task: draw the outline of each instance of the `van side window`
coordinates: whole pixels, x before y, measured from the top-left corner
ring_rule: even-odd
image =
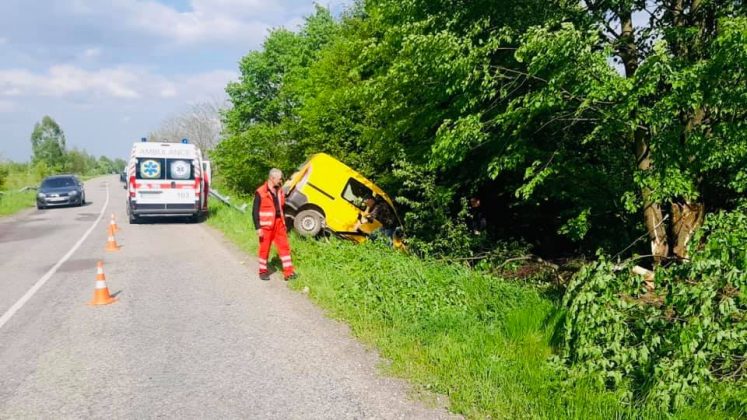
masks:
[[[136,179],[155,180],[164,179],[165,177],[164,169],[165,159],[161,158],[138,158],[136,166]]]
[[[342,198],[349,202],[359,209],[364,209],[365,207],[364,198],[372,194],[372,190],[367,187],[358,181],[350,177],[342,193]]]

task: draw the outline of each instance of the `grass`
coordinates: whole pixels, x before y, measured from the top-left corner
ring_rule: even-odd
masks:
[[[40,180],[38,176],[31,172],[27,171],[14,171],[9,173],[8,177],[3,184],[2,193],[0,196],[0,216],[6,216],[14,214],[21,210],[34,206],[36,191],[30,190],[19,192],[20,189],[27,186],[38,186]]]
[[[588,386],[579,380],[574,387],[564,383],[559,371],[548,361],[553,353],[553,341],[563,314],[558,305],[532,288],[475,272],[463,267],[419,259],[393,251],[382,244],[368,243],[359,245],[337,240],[307,240],[291,235],[294,262],[301,277],[290,285],[295,289],[308,288],[310,297],[332,317],[345,321],[361,341],[376,348],[389,363],[382,367],[389,374],[409,380],[419,391],[433,391],[449,397],[451,411],[473,418],[667,418],[666,414],[620,404],[620,395]],[[257,243],[249,214],[241,214],[213,200],[208,223],[220,229],[241,248],[251,254],[256,253]],[[724,418],[728,415],[707,409],[694,409],[677,413],[677,418]]]
[[[21,210],[35,206],[35,200],[36,190],[31,190],[29,191],[20,192],[14,191],[4,191],[4,194],[0,194],[0,216],[6,216],[14,214]]]

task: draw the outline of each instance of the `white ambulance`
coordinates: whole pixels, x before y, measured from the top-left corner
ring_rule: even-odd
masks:
[[[180,143],[164,143],[146,142],[144,138],[140,143],[134,143],[127,169],[127,210],[130,223],[137,223],[142,217],[157,216],[189,216],[193,222],[199,221],[207,212],[208,197],[210,178],[210,162],[203,160],[200,149],[184,140]]]

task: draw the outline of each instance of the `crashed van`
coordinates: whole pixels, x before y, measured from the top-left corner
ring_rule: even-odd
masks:
[[[312,156],[293,174],[283,187],[286,194],[285,214],[289,225],[302,236],[315,236],[325,231],[359,242],[365,241],[368,236],[382,226],[378,221],[362,224],[356,229],[360,216],[366,213],[365,198],[370,195],[381,198],[392,209],[392,214],[396,215],[392,201],[386,193],[368,179],[338,160],[324,153],[320,153]]]

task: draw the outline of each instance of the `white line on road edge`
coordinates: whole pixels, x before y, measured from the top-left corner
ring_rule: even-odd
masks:
[[[0,317],[0,327],[1,329],[21,307],[54,275],[61,265],[65,263],[87,238],[102,218],[108,205],[109,199],[109,187],[107,182],[106,198],[101,211],[98,217],[91,226],[72,248],[42,277],[11,307]]]

